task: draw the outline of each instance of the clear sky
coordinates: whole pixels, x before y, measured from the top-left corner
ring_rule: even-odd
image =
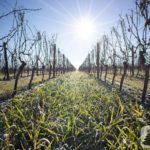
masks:
[[[95,44],[101,37],[103,33],[108,33],[110,28],[114,25],[116,25],[119,18],[119,14],[123,14],[127,13],[130,9],[134,8],[134,4],[135,0],[18,0],[19,5],[21,5],[27,8],[42,8],[42,10],[38,12],[33,12],[26,16],[29,21],[29,23],[33,28],[34,26],[38,29],[42,31],[46,31],[50,35],[56,32],[58,36],[57,40],[57,44],[61,51],[70,59],[72,63],[75,67],[79,67],[85,58],[88,53],[92,49]],[[16,0],[0,0],[0,14],[9,10],[15,4]],[[9,22],[6,20],[0,22],[0,35],[3,35],[6,30],[8,30]]]

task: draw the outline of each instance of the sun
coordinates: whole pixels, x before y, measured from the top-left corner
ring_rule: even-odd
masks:
[[[89,17],[81,17],[83,18],[79,18],[81,19],[77,21],[74,26],[74,33],[77,38],[85,39],[89,39],[93,35],[95,31],[95,27],[93,22],[92,21]]]

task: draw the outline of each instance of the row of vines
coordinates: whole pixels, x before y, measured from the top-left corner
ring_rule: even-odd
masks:
[[[57,35],[53,34],[50,38],[47,33],[39,30],[35,28],[31,28],[26,18],[26,14],[30,13],[34,13],[41,10],[39,9],[28,9],[18,6],[16,3],[13,9],[5,13],[0,16],[0,21],[7,21],[7,19],[11,20],[12,24],[10,28],[6,34],[0,37],[0,73],[2,81],[15,80],[12,96],[16,95],[18,82],[21,77],[30,77],[28,83],[28,89],[31,89],[32,83],[35,75],[42,75],[42,82],[44,79],[44,75],[47,74],[49,79],[54,77],[60,74],[64,74],[66,72],[75,70],[74,66],[73,66],[69,60],[60,50],[56,44],[57,39]]]
[[[78,70],[89,72],[87,73],[94,73],[100,80],[104,72],[104,79],[106,82],[108,72],[112,73],[112,77],[111,84],[114,85],[115,78],[118,72],[121,76],[121,78],[119,87],[119,91],[122,91],[125,77],[128,75],[134,78],[140,78],[144,79],[144,84],[142,92],[141,101],[145,103],[149,80],[150,60],[150,0],[136,0],[135,7],[136,5],[136,10],[129,10],[129,13],[124,16],[120,15],[118,23],[116,27],[112,27],[109,35],[103,35],[100,41],[96,45],[93,49],[88,55],[83,63]]]

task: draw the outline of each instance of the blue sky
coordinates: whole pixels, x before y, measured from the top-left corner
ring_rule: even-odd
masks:
[[[93,47],[96,43],[101,37],[103,33],[108,33],[110,28],[116,25],[119,18],[119,14],[123,14],[128,13],[129,9],[133,9],[135,0],[18,0],[18,4],[23,6],[27,8],[42,8],[42,10],[38,12],[33,12],[26,16],[29,21],[30,27],[35,27],[42,31],[46,31],[50,35],[54,33],[58,34],[57,44],[61,51],[65,53],[66,56],[70,59],[72,63],[75,67],[79,67],[79,66],[83,61],[88,53]],[[90,37],[86,37],[86,39],[83,39],[75,35],[74,31],[74,27],[81,19],[79,18],[84,18],[85,16],[88,17],[88,20],[93,22],[95,29],[93,33]],[[0,14],[9,10],[14,4],[17,0],[0,0]],[[0,21],[0,35],[3,35],[7,30],[8,32],[10,22],[6,19]]]

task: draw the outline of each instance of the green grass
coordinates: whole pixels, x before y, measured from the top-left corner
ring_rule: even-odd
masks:
[[[127,76],[124,81],[124,87],[134,89],[132,90],[142,91],[143,89],[144,83],[144,79],[141,79],[134,77]],[[118,74],[116,77],[115,82],[115,83],[119,85],[120,83],[121,77],[122,76]],[[112,81],[112,77],[113,75],[112,74],[108,74],[107,79],[107,80],[111,82]],[[148,88],[147,92],[150,93],[150,83],[148,84]]]
[[[56,148],[70,150],[95,150],[104,148],[117,150],[115,149],[123,150],[130,149],[139,150],[143,148],[140,145],[140,133],[141,127],[145,125],[147,120],[145,116],[148,116],[148,113],[136,103],[133,104],[129,99],[122,101],[117,91],[108,92],[105,88],[98,84],[96,80],[86,74],[78,72],[74,72],[74,73],[59,77],[47,83],[42,87],[38,87],[32,90],[30,94],[15,97],[12,102],[11,102],[5,106],[1,106],[0,110],[0,149],[40,149],[55,150]]]
[[[7,98],[7,95],[11,95],[13,91],[15,81],[16,80],[12,79],[8,81],[0,81],[0,97],[4,97],[5,95]],[[22,89],[27,87],[30,80],[31,76],[27,76],[29,77],[22,77],[24,78],[20,77],[19,79],[18,86],[18,91],[22,90]],[[41,82],[42,80],[42,75],[36,76],[35,74],[32,84],[37,84]],[[45,75],[44,78],[44,80],[47,80],[49,76],[47,75]]]
[[[123,89],[128,90],[130,90],[130,94],[136,97],[137,95],[137,97],[141,97],[142,96],[142,92],[144,84],[144,79],[142,79],[135,77],[131,77],[129,74],[125,77],[123,85]],[[121,79],[122,76],[118,73],[115,78],[114,85],[119,88],[120,83]],[[107,76],[106,81],[109,81],[111,85],[112,81],[113,75],[112,73],[108,73]],[[150,82],[149,80],[147,91],[147,96],[150,96]],[[105,70],[102,75],[102,80],[104,80],[105,72]],[[91,74],[94,76],[96,76],[96,74]]]

